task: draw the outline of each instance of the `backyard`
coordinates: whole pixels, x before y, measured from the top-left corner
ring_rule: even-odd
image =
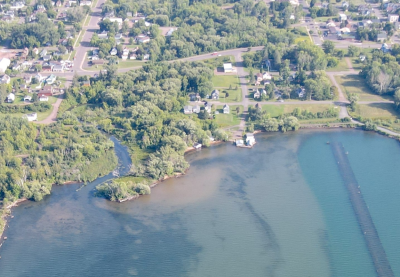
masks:
[[[220,97],[219,101],[222,102],[240,102],[242,99],[242,93],[241,89],[239,85],[239,80],[237,76],[238,75],[215,75],[212,80],[214,88],[220,91]]]
[[[221,127],[225,127],[239,125],[240,121],[241,115],[243,112],[243,106],[239,105],[231,105],[230,108],[230,113],[228,114],[223,114],[223,106],[217,106],[216,109],[219,113],[220,114],[215,115],[215,117],[217,124]],[[237,113],[237,107],[239,107],[239,113]]]

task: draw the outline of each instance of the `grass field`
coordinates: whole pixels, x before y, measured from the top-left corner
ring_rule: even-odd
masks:
[[[394,104],[390,103],[375,103],[371,104],[361,104],[357,105],[356,111],[351,113],[353,117],[354,116],[360,116],[365,119],[386,119],[384,120],[391,119],[397,119],[399,115],[397,111],[395,109]]]
[[[345,58],[341,58],[343,59],[340,59],[338,65],[336,67],[327,69],[326,71],[330,72],[341,71],[345,71],[349,70],[348,66],[346,62]]]
[[[243,106],[239,105],[231,105],[230,108],[230,114],[223,114],[223,105],[215,107],[217,108],[215,109],[221,113],[215,116],[217,124],[221,127],[225,127],[239,125],[240,121],[240,117],[243,112]],[[236,108],[239,107],[239,113],[237,113]]]
[[[217,75],[213,76],[212,80],[214,87],[221,88],[229,88],[229,87],[231,84],[233,88],[237,86],[239,86],[239,80],[237,76],[238,75]]]
[[[286,105],[282,104],[284,105],[263,105],[262,108],[265,111],[272,117],[277,117],[284,114],[292,113],[295,108],[298,108],[302,110],[307,110],[314,113],[321,112],[326,110],[334,106],[335,105],[323,104],[319,105],[315,104],[292,104]]]
[[[220,97],[219,101],[222,102],[240,102],[242,99],[242,93],[241,89],[239,85],[239,80],[237,76],[238,75],[217,75],[212,78],[212,81],[215,89],[218,89],[220,92]],[[226,97],[226,93],[224,92],[228,92],[228,97]],[[231,85],[232,89],[228,89]]]
[[[336,79],[338,83],[341,87],[343,91],[344,92],[348,95],[350,93],[355,93],[359,95],[359,101],[379,101],[392,100],[391,97],[386,96],[382,96],[374,94],[372,92],[366,85],[364,80],[360,77],[356,75],[348,75],[346,76],[335,76]]]
[[[125,61],[119,61],[118,66],[118,68],[126,68],[138,66],[142,66],[146,63],[145,61],[133,60],[129,60]]]

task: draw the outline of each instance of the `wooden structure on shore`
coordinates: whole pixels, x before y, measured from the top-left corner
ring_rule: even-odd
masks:
[[[330,144],[338,167],[347,190],[349,195],[350,200],[358,222],[364,237],[368,250],[373,261],[374,266],[379,277],[393,277],[395,276],[392,270],[386,254],[373,221],[363,197],[347,156],[343,148],[342,144],[336,142]]]

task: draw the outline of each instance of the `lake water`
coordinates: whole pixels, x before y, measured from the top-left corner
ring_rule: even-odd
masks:
[[[400,200],[400,175],[396,173],[400,165],[400,146],[398,142],[373,133],[351,130],[331,130],[327,131],[301,131],[294,133],[256,135],[257,145],[252,149],[240,149],[226,143],[186,155],[192,167],[184,177],[165,181],[153,189],[151,195],[142,197],[137,200],[120,204],[93,197],[93,188],[108,176],[77,191],[79,185],[54,186],[52,195],[37,203],[26,202],[15,208],[6,233],[8,239],[0,250],[0,276],[174,276],[375,276],[375,271],[353,211],[330,147],[326,142],[340,141],[348,152],[350,161],[395,274],[400,277]],[[128,163],[126,155],[122,155],[123,163]]]

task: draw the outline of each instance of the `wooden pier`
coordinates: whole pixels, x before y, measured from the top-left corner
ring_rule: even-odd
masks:
[[[363,197],[347,156],[342,145],[342,144],[336,142],[330,144],[343,180],[348,192],[350,200],[364,238],[378,276],[381,277],[394,277],[394,274],[392,270],[386,254],[381,242],[379,236],[372,219],[367,206],[363,198]]]

